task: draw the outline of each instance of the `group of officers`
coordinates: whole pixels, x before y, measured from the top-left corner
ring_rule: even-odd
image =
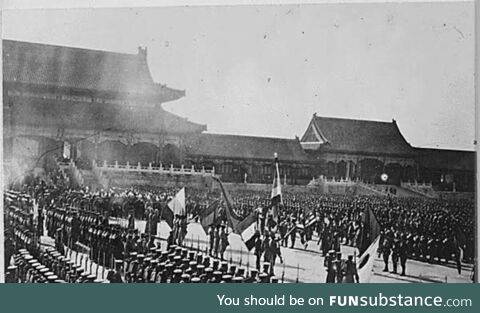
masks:
[[[37,244],[36,249],[30,248],[23,237],[14,237],[14,245],[19,248],[7,265],[6,274],[6,282],[11,283],[278,283],[279,279],[270,274],[269,263],[264,263],[262,270],[252,269],[248,272],[249,268],[241,267],[213,258],[198,251],[174,245],[170,245],[166,251],[152,246],[147,253],[130,252],[124,259],[115,259],[113,267],[105,274],[103,268],[100,273],[98,265],[94,271],[93,263],[84,261],[83,257],[79,259],[78,254],[74,257],[72,253],[61,253],[53,247],[40,248]]]

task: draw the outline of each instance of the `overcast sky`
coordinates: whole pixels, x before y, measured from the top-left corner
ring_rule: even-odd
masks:
[[[209,132],[282,137],[302,136],[314,112],[322,116],[389,121],[394,117],[408,142],[415,146],[463,149],[473,149],[474,131],[474,2],[451,3],[326,4],[310,5],[203,7],[188,7],[141,9],[91,9],[7,11],[3,13],[3,38],[130,53],[137,53],[137,46],[148,46],[148,61],[154,80],[172,87],[186,90],[186,97],[164,105],[169,111],[207,125]]]

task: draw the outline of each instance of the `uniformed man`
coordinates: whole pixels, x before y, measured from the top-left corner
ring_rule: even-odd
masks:
[[[347,260],[344,265],[343,282],[346,283],[359,283],[359,275],[358,275],[356,262],[353,260],[353,256],[349,255]]]
[[[335,283],[336,274],[335,265],[334,267],[335,250],[330,250],[325,258],[324,263],[325,268],[326,266],[327,275],[326,279],[326,283]]]

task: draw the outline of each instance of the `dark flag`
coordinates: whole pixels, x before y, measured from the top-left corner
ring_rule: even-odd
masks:
[[[160,217],[159,215],[160,220],[165,220],[166,223],[172,228],[173,228],[173,224],[174,216],[173,211],[170,210],[167,204],[168,203],[157,202],[160,207]]]
[[[366,208],[363,213],[362,220],[362,227],[361,238],[359,246],[358,245],[360,257],[363,253],[379,235],[381,230],[379,225],[374,214],[370,208]]]
[[[254,233],[254,235],[249,238],[249,239],[245,241],[245,244],[248,250],[250,251],[254,248],[256,240],[260,237],[260,234],[258,233]]]
[[[226,209],[225,211],[227,219],[229,225],[232,229],[234,233],[241,235],[249,227],[256,222],[256,215],[253,210],[246,218],[243,218],[235,212],[232,199],[228,192],[224,187],[222,183],[218,177],[212,176],[218,182],[221,189],[226,205]]]
[[[216,200],[198,214],[199,219],[200,217],[200,222],[206,233],[208,233],[208,229],[212,224],[216,224],[217,220],[220,215],[219,213],[219,209],[221,209],[220,204],[220,200]]]

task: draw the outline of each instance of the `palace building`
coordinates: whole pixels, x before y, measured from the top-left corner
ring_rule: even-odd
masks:
[[[207,127],[170,113],[161,107],[163,103],[180,99],[186,95],[185,91],[169,87],[154,81],[150,73],[146,48],[139,48],[136,54],[120,53],[8,40],[3,40],[3,86],[4,160],[23,159],[34,163],[46,155],[56,155],[75,161],[78,166],[90,167],[94,160],[99,164],[139,164],[153,166],[179,167],[212,170],[226,182],[271,183],[273,176],[273,153],[278,153],[283,184],[306,185],[315,177],[379,182],[381,174],[387,173],[389,184],[398,184],[402,181],[423,180],[459,190],[473,190],[475,175],[475,154],[471,152],[413,148],[403,137],[396,122],[379,122],[321,117],[314,114],[302,138],[291,139],[215,134],[207,133]]]
[[[279,152],[284,163],[282,172],[289,183],[307,183],[311,178],[311,165],[298,140],[209,134],[205,133],[206,127],[170,113],[162,108],[162,103],[179,99],[185,96],[185,91],[171,88],[153,81],[148,66],[146,49],[139,48],[137,54],[119,53],[7,40],[3,40],[4,102],[4,157],[7,161],[17,157],[33,160],[46,154],[53,154],[77,161],[82,164],[91,164],[91,161],[126,164],[149,163],[188,167],[193,166],[209,169],[215,168],[225,181],[270,182],[273,176],[271,166],[274,152]]]

